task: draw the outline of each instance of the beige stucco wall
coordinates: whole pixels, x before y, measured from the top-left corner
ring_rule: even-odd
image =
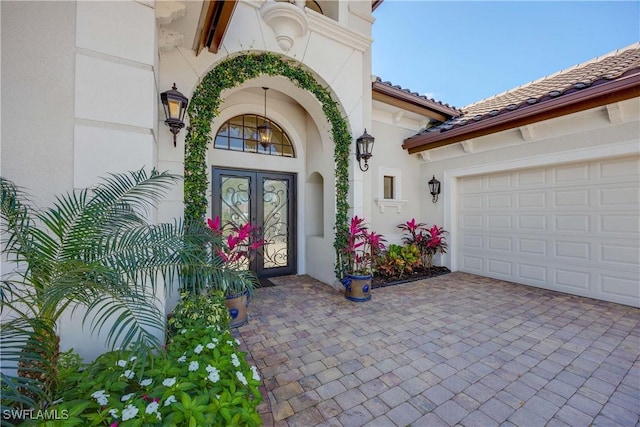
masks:
[[[420,222],[432,222],[422,212],[422,201],[425,197],[425,185],[421,182],[420,161],[416,156],[411,156],[400,147],[404,139],[417,133],[419,129],[420,123],[413,120],[404,119],[400,121],[394,121],[391,113],[379,110],[373,110],[373,125],[371,134],[375,137],[374,152],[370,162],[370,170],[366,172],[369,188],[367,203],[369,207],[369,217],[364,218],[369,221],[373,230],[384,235],[388,244],[401,242],[402,234],[396,226],[414,218]],[[382,179],[384,175],[393,176],[396,183],[395,198],[398,202],[382,200],[384,195]]]
[[[0,173],[28,190],[34,205],[47,207],[53,202],[55,195],[94,185],[99,177],[111,172],[120,172],[155,166],[155,128],[157,121],[157,94],[155,72],[157,57],[155,15],[153,5],[135,1],[103,2],[46,2],[2,1],[0,5],[2,12],[2,129]],[[103,339],[80,329],[77,315],[73,319],[65,317],[59,326],[63,349],[72,347],[88,360],[104,351]],[[3,274],[13,266],[3,263]]]
[[[54,195],[71,188],[73,181],[74,83],[76,8],[73,2],[23,2],[2,1],[0,5],[2,12],[2,68],[1,72],[2,90],[2,143],[1,174],[28,189],[36,205],[47,205],[54,199]]]

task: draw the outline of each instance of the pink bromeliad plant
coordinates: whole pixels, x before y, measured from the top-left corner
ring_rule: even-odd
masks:
[[[384,247],[385,240],[382,235],[368,229],[364,219],[354,215],[351,221],[349,229],[348,244],[344,249],[348,264],[348,273],[355,275],[369,275],[373,273],[372,262],[378,254]]]
[[[432,267],[433,256],[437,253],[446,253],[447,245],[444,235],[447,232],[441,227],[434,225],[429,228],[425,223],[417,223],[413,217],[411,220],[396,226],[408,234],[403,237],[404,243],[417,246],[420,252],[423,265],[428,268]]]
[[[226,270],[247,270],[251,257],[254,256],[256,251],[265,244],[264,240],[258,237],[259,228],[248,223],[242,226],[231,226],[226,230],[221,225],[220,217],[218,215],[213,219],[208,219],[207,223],[210,229],[222,236],[226,236],[226,246],[218,247],[214,249],[224,264]]]

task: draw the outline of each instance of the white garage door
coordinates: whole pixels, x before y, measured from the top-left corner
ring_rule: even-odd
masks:
[[[567,164],[460,178],[458,184],[458,215],[457,252],[458,270],[529,285],[640,307],[640,159],[634,156],[575,164]]]

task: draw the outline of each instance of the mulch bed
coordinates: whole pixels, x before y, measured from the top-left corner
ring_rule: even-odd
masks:
[[[415,271],[410,274],[406,274],[401,277],[395,277],[387,278],[374,275],[372,282],[372,289],[406,283],[438,276],[450,273],[451,271],[446,267],[435,266],[429,269],[423,269]]]

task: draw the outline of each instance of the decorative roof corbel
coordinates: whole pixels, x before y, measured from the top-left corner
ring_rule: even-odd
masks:
[[[306,35],[308,31],[308,24],[304,8],[304,1],[297,1],[293,4],[288,2],[277,2],[273,0],[267,0],[260,9],[260,14],[267,25],[272,28],[279,46],[284,52],[288,52],[294,44],[295,39]]]

